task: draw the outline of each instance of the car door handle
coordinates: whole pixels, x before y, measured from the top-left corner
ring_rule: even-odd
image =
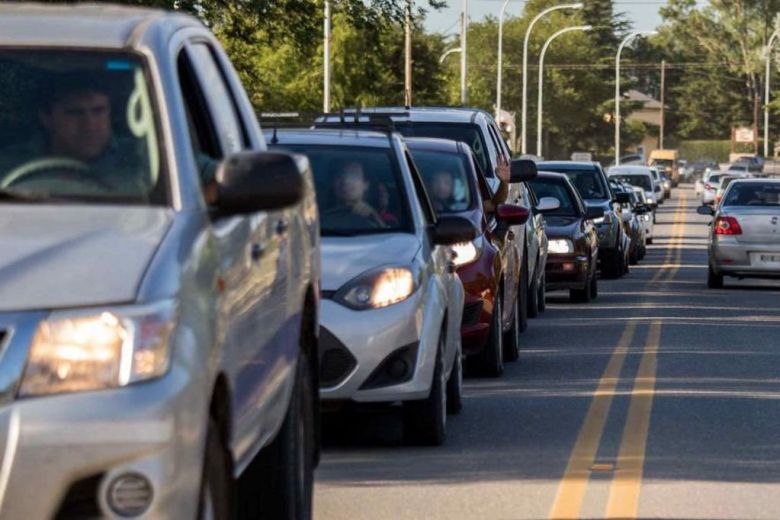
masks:
[[[287,231],[289,226],[288,222],[284,219],[281,219],[277,221],[275,229],[277,235],[282,235]]]
[[[250,249],[250,255],[253,261],[257,261],[264,255],[266,248],[263,244],[253,243]]]

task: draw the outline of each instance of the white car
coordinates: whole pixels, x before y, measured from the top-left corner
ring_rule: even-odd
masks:
[[[648,168],[650,171],[654,181],[654,192],[658,204],[664,204],[665,198],[664,181],[660,173],[657,168],[652,166]]]
[[[452,263],[451,245],[475,240],[478,231],[469,221],[459,216],[437,216],[401,135],[388,128],[387,133],[353,128],[349,131],[337,128],[277,131],[270,145],[309,156],[314,174],[319,209],[322,240],[322,293],[320,349],[320,397],[334,406],[345,402],[376,403],[403,403],[405,438],[418,444],[439,445],[445,438],[447,413],[457,413],[461,406],[462,368],[461,325],[465,291]],[[317,126],[333,127],[340,123],[323,123]]]
[[[715,171],[708,173],[703,183],[703,187],[700,195],[701,205],[708,205],[715,203],[717,193],[720,186],[721,180],[724,176],[730,175],[730,173],[721,171]]]
[[[652,210],[652,214],[648,215],[654,223],[656,216],[656,212],[659,202],[659,197],[663,197],[663,189],[658,190],[652,171],[653,169],[649,167],[638,165],[622,165],[609,168],[608,176],[617,180],[639,188],[643,191],[646,203]]]
[[[654,228],[654,213],[649,212],[638,215],[639,220],[642,225],[644,230],[645,240],[646,244],[653,244]],[[652,207],[646,196],[646,191],[642,188],[634,186],[633,188],[637,196],[641,203],[649,207]]]

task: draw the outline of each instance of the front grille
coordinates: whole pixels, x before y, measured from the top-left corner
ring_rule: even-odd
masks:
[[[477,302],[469,303],[464,306],[462,317],[462,326],[470,326],[475,325],[479,321],[482,311],[483,304],[481,300]]]
[[[102,518],[98,503],[98,489],[104,474],[98,474],[80,480],[73,483],[68,490],[54,519],[57,520],[87,520]]]
[[[342,382],[354,369],[357,365],[357,360],[341,342],[325,327],[321,327],[319,340],[321,356],[320,361],[320,386],[325,387],[330,387],[335,386]]]

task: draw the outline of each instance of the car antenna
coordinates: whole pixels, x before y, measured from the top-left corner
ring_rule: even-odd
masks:
[[[339,109],[340,121],[343,125],[345,122],[345,115],[344,108],[342,107]]]

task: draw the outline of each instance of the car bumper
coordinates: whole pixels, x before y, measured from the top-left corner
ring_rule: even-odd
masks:
[[[546,290],[551,291],[569,289],[582,289],[587,282],[588,268],[588,257],[583,255],[567,254],[548,254],[545,272],[546,280]]]
[[[485,276],[493,270],[489,264],[494,258],[484,254],[480,262],[460,267],[456,272],[464,286],[465,298],[461,332],[462,347],[464,355],[477,355],[484,349],[489,337],[497,283],[494,276]]]
[[[710,264],[715,273],[732,276],[780,277],[780,266],[768,266],[757,261],[756,254],[767,253],[780,256],[780,243],[739,243],[733,237],[717,238],[709,247]]]
[[[321,307],[320,369],[321,379],[320,395],[323,401],[391,402],[426,398],[429,393],[442,323],[434,323],[431,317],[440,314],[425,308],[431,306],[446,306],[446,302],[429,300],[425,301],[422,290],[418,289],[414,295],[405,301],[384,308],[364,311],[355,311],[330,300],[323,300]],[[406,370],[402,376],[386,378],[382,375],[391,364],[406,363]],[[336,369],[331,358],[338,360],[339,365]]]
[[[8,479],[0,516],[4,519],[20,519],[64,517],[122,518],[111,510],[107,498],[110,485],[117,477],[128,474],[141,474],[151,484],[153,499],[142,517],[166,519],[193,518],[196,513],[201,478],[206,418],[197,412],[197,403],[206,399],[199,395],[197,400],[189,389],[184,368],[174,368],[161,379],[119,389],[20,399],[0,410],[0,430],[5,448],[2,475]]]

